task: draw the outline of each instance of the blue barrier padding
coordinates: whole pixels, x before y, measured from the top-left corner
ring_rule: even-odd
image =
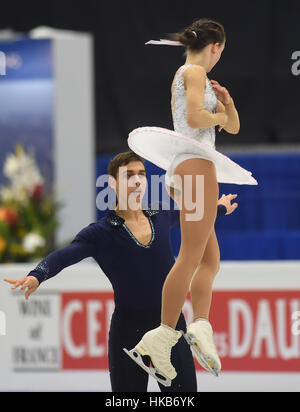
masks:
[[[251,172],[258,182],[258,186],[219,184],[219,195],[233,193],[238,194],[237,201],[239,205],[236,211],[230,215],[217,219],[215,227],[218,238],[222,260],[265,260],[300,259],[300,153],[266,153],[236,154],[224,153],[240,165]],[[107,172],[107,166],[115,154],[97,156],[97,176]],[[165,175],[165,171],[145,160],[147,173],[149,192],[151,188],[151,174]],[[176,256],[180,246],[180,228],[173,228],[171,234],[171,241]],[[97,215],[99,219],[106,212],[98,210]],[[166,191],[163,184],[162,191]]]

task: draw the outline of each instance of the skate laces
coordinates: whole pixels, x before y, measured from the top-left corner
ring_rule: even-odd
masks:
[[[206,345],[208,345],[212,351],[213,352],[216,354],[217,354],[217,352],[214,341],[213,336],[213,332],[210,323],[206,324],[201,322],[196,322],[197,328],[206,341]]]
[[[168,335],[169,335],[167,339],[168,339],[167,342],[171,345],[169,346],[174,346],[178,341],[182,334],[181,332],[176,330],[171,330],[172,334],[168,333]]]
[[[178,341],[173,338],[171,340],[167,341],[165,341],[163,346],[162,348],[162,352],[163,352],[165,357],[165,361],[164,364],[167,365],[169,370],[175,369],[174,368],[171,362],[171,354],[172,348],[175,344]]]
[[[176,331],[176,334],[172,333],[172,336],[170,333],[166,333],[163,335],[157,335],[157,337],[161,343],[162,344],[160,348],[164,353],[165,355],[169,355],[168,356],[169,361],[171,357],[171,351],[173,346],[177,343],[179,338],[180,338],[178,331]]]

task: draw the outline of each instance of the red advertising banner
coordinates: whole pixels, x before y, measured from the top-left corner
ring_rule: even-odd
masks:
[[[220,291],[214,292],[211,313],[211,322],[213,326],[216,345],[222,362],[223,371],[300,371],[300,290],[290,291],[251,291]]]
[[[213,326],[215,342],[222,362],[222,371],[249,371],[300,372],[300,290],[284,291],[242,290],[244,291],[214,291],[210,319]],[[61,293],[61,303],[60,330],[62,353],[62,369],[85,369],[108,370],[107,343],[110,320],[114,307],[113,294],[109,292],[93,292],[81,293]],[[192,317],[189,297],[184,307],[184,311],[188,324]],[[194,362],[198,371],[203,371],[197,361]]]
[[[113,294],[109,292],[75,293],[61,293],[61,310],[60,333],[62,341],[62,369],[93,369],[97,370],[102,369],[108,370],[107,345],[110,318],[114,308]]]

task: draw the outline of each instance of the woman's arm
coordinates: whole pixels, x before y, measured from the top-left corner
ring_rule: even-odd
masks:
[[[227,121],[227,116],[225,112],[215,113],[211,113],[203,108],[206,83],[206,72],[203,67],[196,65],[188,68],[183,74],[186,87],[186,119],[189,126],[193,128],[207,128],[219,125],[225,125]]]
[[[239,116],[237,111],[235,107],[232,97],[230,103],[226,104],[226,105],[221,102],[218,99],[218,104],[217,106],[216,113],[225,113],[228,117],[228,119],[225,126],[223,127],[228,133],[233,134],[238,134],[240,129],[240,125]]]

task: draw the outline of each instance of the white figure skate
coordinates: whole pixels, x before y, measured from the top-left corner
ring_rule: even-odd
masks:
[[[177,373],[172,365],[170,360],[172,347],[176,344],[180,337],[182,336],[183,332],[175,330],[167,325],[161,324],[160,326],[147,332],[136,346],[131,350],[123,349],[136,363],[159,382],[165,386],[170,386],[172,381],[177,375]],[[141,357],[146,355],[150,357],[152,366],[147,366]]]
[[[187,332],[184,336],[201,366],[214,375],[218,376],[221,369],[221,362],[215,347],[213,339],[213,333],[211,325],[209,321],[205,319],[200,318],[190,324],[187,328]]]

